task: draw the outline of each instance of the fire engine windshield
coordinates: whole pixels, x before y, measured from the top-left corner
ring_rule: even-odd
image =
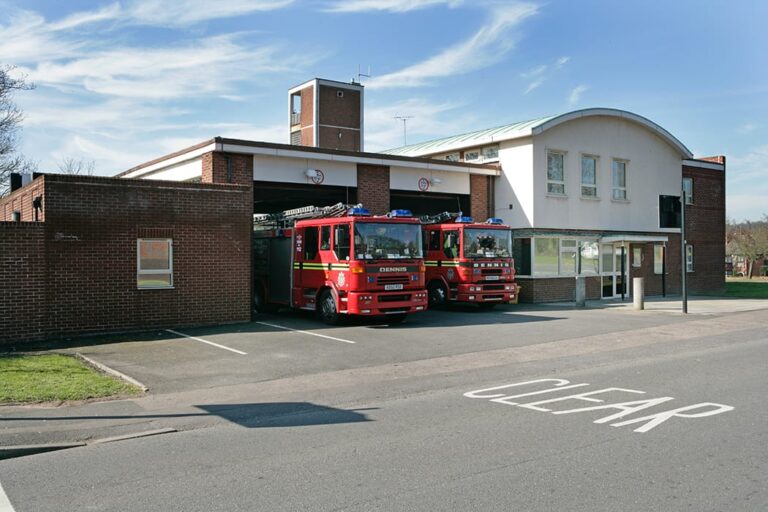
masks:
[[[502,257],[506,258],[511,256],[511,231],[498,229],[468,228],[464,230],[464,238],[463,243],[464,257],[469,258],[485,258]]]
[[[358,259],[399,259],[422,258],[421,230],[420,226],[415,224],[393,223],[379,223],[357,222],[354,228],[354,253]]]

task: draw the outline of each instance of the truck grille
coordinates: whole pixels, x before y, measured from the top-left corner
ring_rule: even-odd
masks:
[[[378,298],[379,302],[401,302],[410,300],[410,294],[398,294],[396,295],[383,295]]]
[[[381,285],[392,284],[409,284],[409,275],[380,275],[377,280],[377,284]]]
[[[483,287],[483,291],[502,291],[504,290],[504,286],[503,284],[493,285],[484,284]]]

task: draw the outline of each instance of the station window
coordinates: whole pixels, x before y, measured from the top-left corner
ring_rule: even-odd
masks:
[[[551,151],[547,153],[547,193],[551,194],[564,195],[566,192],[565,187],[564,164],[564,154],[562,153]]]
[[[632,247],[632,268],[640,268],[642,265],[642,247]]]
[[[664,266],[664,245],[654,245],[654,274],[659,275],[663,274]]]
[[[515,267],[515,271],[517,275],[531,276],[531,238],[514,238],[513,243],[513,256]]]
[[[483,159],[486,160],[498,159],[499,150],[498,146],[489,146],[482,149]]]
[[[558,238],[534,238],[534,269],[535,275],[557,275],[559,270],[558,245]]]
[[[465,162],[474,161],[479,160],[481,154],[477,151],[468,151],[470,152],[465,152],[464,158]]]
[[[580,268],[582,274],[599,274],[599,255],[598,242],[594,241],[584,241],[580,243],[580,249],[579,253],[580,259]]]
[[[576,273],[577,267],[577,241],[573,239],[560,239],[560,275],[571,275]]]
[[[597,198],[597,158],[593,156],[582,156],[581,163],[581,195],[584,197]]]
[[[172,239],[138,239],[137,244],[137,286],[142,289],[173,288],[172,250]]]
[[[626,161],[613,160],[612,165],[612,199],[617,200],[627,200],[627,195],[626,166]]]
[[[445,155],[444,159],[448,161],[454,162],[458,162],[459,160],[459,153],[452,153]]]
[[[685,204],[688,205],[694,204],[693,187],[693,178],[683,178],[682,183],[685,194]]]

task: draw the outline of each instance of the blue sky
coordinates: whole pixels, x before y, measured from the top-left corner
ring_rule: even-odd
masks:
[[[366,79],[366,150],[374,151],[402,145],[402,125],[394,115],[414,116],[408,123],[408,143],[588,107],[615,107],[651,118],[683,141],[698,157],[724,153],[728,158],[727,197],[728,216],[738,220],[759,218],[768,211],[768,35],[768,1],[608,1],[594,0],[537,2],[437,0],[239,0],[0,1],[0,63],[17,65],[38,87],[16,96],[26,115],[20,148],[44,170],[55,170],[57,162],[69,157],[95,160],[98,174],[110,175],[147,160],[217,135],[287,143],[287,89],[312,77],[348,80],[370,65],[373,77]]]

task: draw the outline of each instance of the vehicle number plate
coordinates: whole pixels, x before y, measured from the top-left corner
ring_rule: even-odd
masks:
[[[485,276],[485,279],[491,281],[496,281],[500,279],[500,276]]]
[[[403,284],[388,284],[384,286],[385,291],[386,290],[402,290],[403,288]]]

